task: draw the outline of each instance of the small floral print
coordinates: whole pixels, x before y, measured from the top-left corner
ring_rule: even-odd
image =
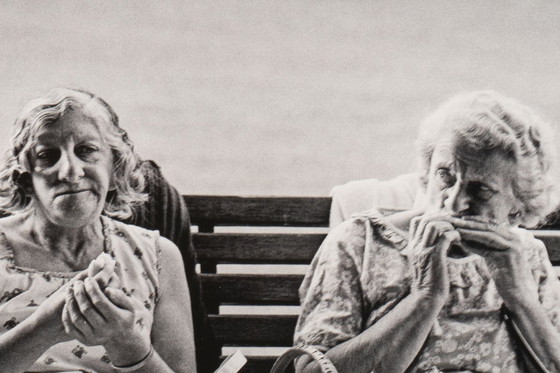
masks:
[[[46,365],[50,365],[54,363],[55,361],[56,363],[56,360],[49,356],[47,356],[44,360],[44,362]]]
[[[8,291],[7,290],[1,298],[0,296],[0,303],[5,302],[7,302],[17,296],[23,292],[23,290],[19,288],[16,288],[10,292]]]
[[[5,329],[9,330],[13,328],[17,325],[19,324],[19,323],[16,318],[17,317],[12,317],[10,320],[6,321],[3,325]]]
[[[150,302],[147,300],[145,300],[144,305],[147,310],[151,310],[152,306]]]
[[[100,360],[105,363],[108,364],[112,363],[111,362],[110,357],[109,359],[108,355],[104,354],[101,358]]]
[[[143,254],[141,250],[137,247],[136,247],[134,251],[134,255],[138,257],[140,259],[142,259]]]
[[[77,345],[72,351],[73,354],[79,358],[82,358],[82,355],[87,354],[87,351],[85,350],[83,346]]]

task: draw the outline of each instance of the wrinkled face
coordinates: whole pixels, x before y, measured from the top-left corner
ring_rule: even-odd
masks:
[[[31,195],[37,215],[58,226],[75,227],[80,227],[92,222],[99,217],[105,204],[105,200],[112,183],[113,159],[111,150],[104,140],[94,119],[83,115],[79,110],[72,110],[65,114],[55,123],[43,126],[36,135],[37,141],[30,153],[30,157],[32,188]]]
[[[476,216],[486,221],[490,221],[497,224],[506,223],[516,226],[523,204],[514,196],[513,187],[517,169],[515,162],[496,152],[485,154],[474,154],[468,151],[462,146],[456,144],[452,141],[442,141],[435,149],[432,157],[427,188],[428,206],[428,212],[445,212],[459,217],[466,216]]]

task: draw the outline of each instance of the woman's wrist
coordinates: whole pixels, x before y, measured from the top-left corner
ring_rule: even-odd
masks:
[[[121,342],[119,343],[109,343],[104,345],[112,364],[117,367],[125,367],[134,365],[141,361],[150,354],[153,348],[149,340],[145,342],[143,341],[133,341],[133,345]]]
[[[116,364],[112,362],[111,364],[113,368],[120,372],[132,372],[137,370],[143,367],[150,362],[150,361],[153,357],[155,353],[155,351],[152,344],[151,346],[150,344],[150,348],[148,353],[144,357],[137,361],[131,364],[124,365],[116,365]]]
[[[440,293],[436,293],[424,290],[412,291],[411,296],[414,302],[419,308],[419,309],[432,310],[437,314],[442,309],[445,304],[447,299],[447,295]]]

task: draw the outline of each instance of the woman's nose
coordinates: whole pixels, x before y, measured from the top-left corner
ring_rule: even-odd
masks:
[[[58,174],[59,180],[64,181],[70,183],[75,183],[79,180],[84,176],[84,171],[81,160],[72,153],[63,153],[59,161],[59,165]]]
[[[445,208],[449,211],[454,213],[458,213],[467,211],[470,207],[470,197],[467,192],[465,186],[458,182],[448,190],[447,196],[444,202]]]

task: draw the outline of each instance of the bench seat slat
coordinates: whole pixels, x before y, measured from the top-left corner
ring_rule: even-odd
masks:
[[[328,220],[331,201],[330,197],[253,197],[191,195],[183,197],[189,209],[190,218],[193,224],[233,225],[278,226],[328,226]]]
[[[303,280],[303,275],[262,275],[212,274],[201,274],[201,280],[203,288],[203,295],[206,302],[216,301],[222,304],[265,305],[299,305],[298,290]]]
[[[291,346],[293,342],[293,335],[298,316],[292,315],[209,315],[209,323],[218,342],[226,346],[271,346],[278,347]]]
[[[201,262],[228,263],[237,263],[242,264],[257,263],[262,264],[266,263],[297,264],[308,264],[324,239],[325,234],[272,234],[228,233],[194,233],[192,242],[197,249],[197,259]]]
[[[241,369],[239,373],[265,373],[270,371],[273,365],[277,358],[277,356],[246,356],[247,362],[243,368]],[[293,365],[289,365],[286,369],[286,373],[293,373],[294,371]],[[221,357],[222,362],[226,357]]]

